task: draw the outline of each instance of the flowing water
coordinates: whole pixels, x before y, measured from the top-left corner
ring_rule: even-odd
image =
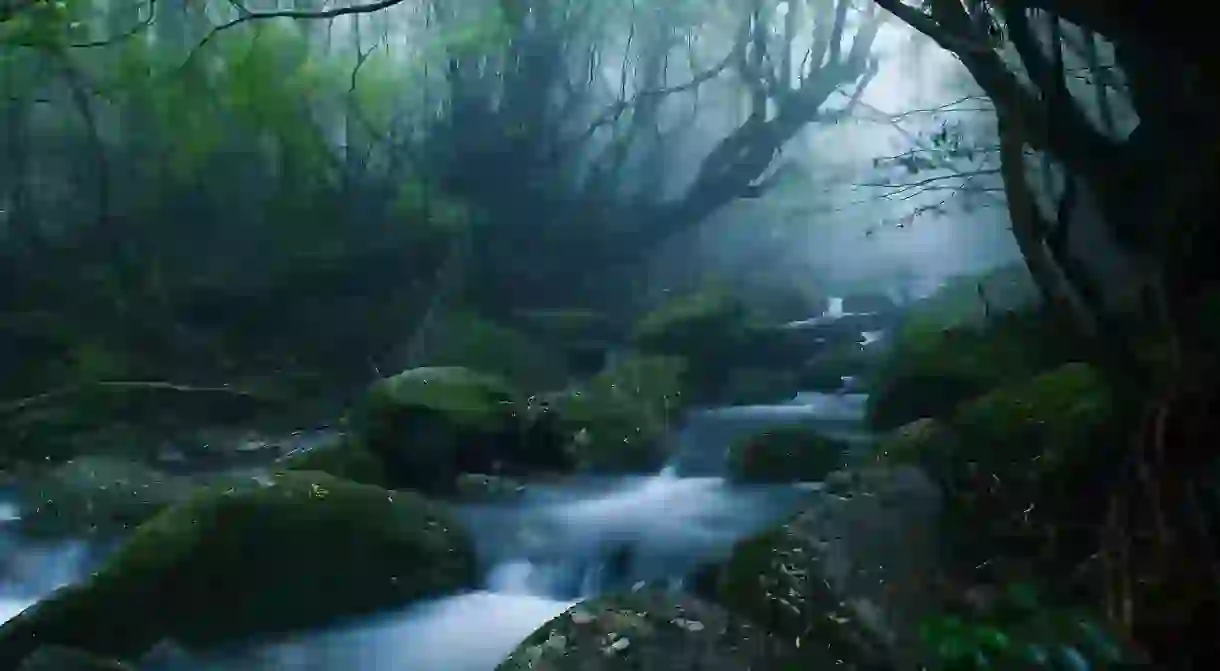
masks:
[[[564,484],[531,487],[519,502],[464,507],[459,510],[475,538],[485,573],[483,589],[436,600],[340,627],[199,655],[163,645],[149,654],[140,668],[146,671],[331,671],[364,670],[491,671],[528,635],[579,600],[610,591],[637,589],[645,585],[681,589],[683,579],[699,566],[726,557],[735,542],[773,525],[795,509],[817,483],[794,486],[734,486],[722,478],[728,444],[745,435],[773,425],[804,425],[834,436],[855,440],[863,437],[860,427],[866,398],[861,394],[801,393],[786,403],[716,408],[692,412],[673,438],[674,461],[661,472],[650,476],[575,479]],[[80,541],[45,546],[20,543],[3,529],[19,517],[20,510],[0,497],[0,621],[4,621],[56,587],[84,576],[96,561],[97,553]],[[827,316],[842,316],[841,303],[833,304]]]

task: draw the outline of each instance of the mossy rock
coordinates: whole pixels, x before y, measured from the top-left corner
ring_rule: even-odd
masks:
[[[882,668],[888,651],[885,644],[862,623],[856,615],[827,584],[822,566],[826,541],[804,532],[799,516],[787,524],[737,544],[727,562],[705,570],[696,578],[695,591],[732,612],[758,624],[781,639],[805,650],[818,651],[831,665],[824,668]]]
[[[388,484],[384,464],[356,437],[344,435],[337,435],[323,443],[306,450],[290,454],[279,460],[278,464],[285,471],[310,471],[326,473],[336,477],[358,483],[384,487]]]
[[[741,301],[726,292],[703,291],[670,299],[637,322],[632,333],[632,343],[644,355],[680,357],[689,362],[680,379],[687,395],[702,401],[711,401],[719,398],[734,360],[739,353],[750,350],[748,343],[756,339],[749,312]]]
[[[54,645],[50,645],[39,648],[22,662],[16,671],[135,671],[135,668],[119,661],[97,657],[88,653],[66,647]]]
[[[433,493],[453,493],[456,475],[463,472],[494,473],[502,471],[516,473],[534,470],[566,470],[570,466],[560,433],[531,411],[526,400],[500,378],[457,367],[425,367],[410,370],[374,383],[362,402],[353,411],[349,421],[354,434],[385,467],[387,483],[396,488],[411,488]]]
[[[654,472],[668,459],[663,439],[668,428],[680,418],[686,403],[682,390],[681,378],[686,369],[685,361],[676,357],[632,356],[624,359],[605,369],[579,387],[551,396],[548,401],[556,426],[568,440],[568,448],[580,471],[598,473],[631,473]]]
[[[729,478],[737,482],[764,483],[819,481],[829,474],[845,465],[847,446],[840,441],[826,437],[806,427],[779,427],[768,430],[735,443],[729,449],[728,458]]]
[[[874,454],[878,463],[891,466],[908,465],[921,467],[929,474],[943,473],[946,463],[954,457],[959,446],[958,437],[946,422],[930,418],[924,418],[899,427],[881,439]]]
[[[744,669],[763,671],[795,671],[806,668],[794,647],[778,640],[751,623],[713,604],[694,598],[649,590],[609,596],[575,605],[527,638],[496,671],[624,671],[642,669],[700,669],[704,671],[738,671]]]
[[[873,351],[855,343],[851,343],[835,347],[814,357],[803,366],[798,377],[801,389],[807,391],[833,392],[842,389],[844,385],[843,377],[852,377],[869,381],[875,373],[881,357]]]
[[[1124,423],[1115,398],[1099,374],[1086,364],[1074,363],[998,389],[961,406],[950,425],[959,442],[941,467],[931,472],[954,497],[947,526],[954,531],[964,565],[982,564],[999,553],[1016,562],[1022,557],[1041,557],[1046,543],[1055,543],[1059,558],[1091,553],[1088,535],[1075,532],[1076,528],[1094,527],[1103,517],[1108,483],[1100,475],[1123,434]]]
[[[134,658],[167,637],[188,646],[200,646],[322,625],[347,616],[378,611],[472,587],[478,577],[472,541],[445,507],[409,492],[395,492],[345,481],[321,473],[295,472],[255,479],[229,487],[211,487],[144,523],[88,581],[59,590],[0,627],[0,668],[11,668],[42,645],[58,644],[117,658]]]
[[[1113,398],[1104,381],[1095,369],[1083,363],[1072,363],[1034,377],[1027,381],[995,390],[962,406],[952,420],[953,427],[966,445],[980,452],[985,450],[996,458],[997,463],[1008,463],[1015,458],[1029,459],[1020,466],[1049,471],[1057,469],[1079,454],[1097,446],[1097,440],[1113,417]]]
[[[887,360],[877,372],[869,402],[868,420],[875,429],[890,430],[924,417],[947,418],[963,403],[998,386],[1017,382],[1070,361],[1075,346],[1050,318],[1039,313],[1004,315],[993,320],[984,327],[964,326],[943,330],[909,323],[900,330]]]
[[[188,478],[168,474],[127,459],[103,456],[86,456],[76,458],[30,477],[19,486],[22,511],[21,528],[23,532],[38,536],[49,536],[87,534],[111,534],[135,527],[170,505],[186,500],[198,486]]]

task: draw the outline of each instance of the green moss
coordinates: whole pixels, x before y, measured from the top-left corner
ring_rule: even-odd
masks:
[[[464,471],[489,472],[493,461],[506,460],[519,445],[525,419],[518,413],[523,404],[518,394],[499,378],[456,367],[425,367],[410,370],[374,383],[361,404],[356,407],[349,418],[353,433],[385,467],[387,480],[392,486],[434,492],[450,492],[457,474]]]
[[[684,404],[681,378],[687,366],[683,360],[671,357],[636,356],[627,358],[604,370],[579,387],[549,399],[560,429],[570,440],[570,448],[581,470],[593,472],[645,472],[655,470],[665,461],[666,455],[661,440],[667,428],[680,417]]]
[[[359,440],[349,436],[336,436],[328,442],[305,451],[289,455],[280,461],[280,466],[286,471],[310,471],[321,472],[354,482],[378,486],[387,486],[387,480],[384,464]]]
[[[803,366],[799,377],[801,388],[808,391],[818,391],[831,392],[843,388],[843,378],[849,376],[862,380],[866,383],[873,377],[880,362],[880,355],[874,350],[867,349],[855,343],[849,343],[834,348],[829,351],[819,354]]]
[[[445,507],[412,494],[352,483],[319,473],[295,472],[227,487],[211,487],[143,524],[87,582],[62,590],[0,627],[0,668],[11,668],[41,645],[62,644],[105,655],[131,659],[166,637],[190,645],[201,645],[320,625],[348,615],[374,611],[471,587],[478,576],[471,542]]]
[[[877,429],[891,429],[924,417],[947,417],[961,403],[1000,385],[1019,381],[1070,360],[1073,345],[1049,318],[1039,313],[1005,315],[990,322],[986,327],[965,326],[942,330],[907,322],[897,335],[890,356],[878,372],[869,404],[869,421]]]
[[[813,540],[795,531],[791,523],[738,543],[727,562],[704,572],[699,578],[696,588],[698,592],[786,640],[800,646],[823,650],[839,665],[846,664],[846,668],[867,667],[884,655],[885,648],[827,586],[823,579],[822,561],[823,551]]]
[[[845,466],[846,445],[839,441],[825,437],[810,429],[799,427],[783,427],[766,431],[731,445],[728,456],[730,478],[737,481],[758,483],[779,482],[820,481],[830,473]]]
[[[962,564],[979,566],[1002,555],[1009,563],[1050,559],[1069,565],[1091,553],[1090,535],[1078,530],[1097,526],[1102,518],[1107,484],[1099,478],[1122,434],[1122,416],[1116,412],[1115,399],[1098,373],[1085,364],[1075,363],[996,390],[961,406],[950,423],[958,444],[932,473],[952,495],[945,523]],[[1048,576],[1058,575],[1056,567],[1042,567]],[[1045,549],[1054,546],[1056,552],[1047,555]]]
[[[953,458],[959,447],[958,438],[945,422],[927,417],[902,426],[882,438],[875,452],[877,460],[882,464],[890,466],[911,465],[921,467],[925,473],[944,473],[948,461]]]
[[[725,292],[704,291],[671,299],[639,320],[633,330],[632,341],[643,354],[681,357],[689,363],[682,377],[683,388],[689,397],[707,400],[719,397],[736,353],[748,349],[748,343],[757,338],[748,312],[743,303]]]
[[[578,604],[549,622],[523,641],[511,655],[497,667],[497,671],[623,671],[647,669],[700,669],[704,671],[738,671],[742,669],[766,669],[770,671],[793,671],[824,666],[807,664],[811,659],[802,657],[794,647],[761,630],[758,626],[714,604],[690,597],[648,590],[626,594],[608,595]],[[829,659],[819,656],[814,659],[828,665]]]

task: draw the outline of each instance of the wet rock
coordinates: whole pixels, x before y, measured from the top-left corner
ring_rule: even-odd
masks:
[[[549,403],[558,427],[569,439],[568,448],[580,471],[596,473],[654,473],[668,458],[663,440],[666,430],[680,417],[684,404],[681,377],[687,365],[679,358],[655,356],[632,356],[615,363],[578,387],[550,398]]]
[[[801,658],[796,649],[763,632],[756,626],[714,605],[695,598],[648,590],[610,596],[578,604],[537,631],[519,646],[496,671],[607,671],[649,669],[698,669],[702,671],[778,671],[805,667],[796,665]]]
[[[948,419],[961,404],[1000,386],[1016,383],[1065,363],[1074,346],[1061,332],[1055,322],[1039,313],[1003,315],[982,326],[967,325],[944,329],[916,321],[906,324],[896,337],[892,355],[877,373],[869,405],[869,421],[875,428],[889,430],[924,417]]]
[[[23,661],[16,671],[135,671],[133,667],[118,661],[97,657],[81,651],[66,647],[53,645],[48,645],[38,649]]]
[[[478,577],[472,543],[445,507],[408,492],[394,492],[340,480],[322,473],[296,472],[255,479],[230,487],[212,487],[147,521],[88,581],[58,591],[0,627],[0,668],[11,668],[41,645],[60,644],[115,657],[134,658],[165,637],[194,646],[321,625],[349,615],[370,612],[471,587]]]
[[[183,501],[195,490],[196,484],[189,479],[168,474],[127,459],[103,456],[86,456],[73,459],[49,470],[35,474],[19,486],[22,515],[21,528],[23,532],[40,536],[54,536],[85,533],[110,534],[135,527],[169,505]]]
[[[806,427],[782,427],[765,431],[735,443],[730,447],[728,455],[729,477],[737,482],[762,483],[820,481],[830,473],[844,465],[847,447],[844,443],[824,436]]]
[[[411,488],[434,493],[452,493],[459,472],[493,473],[504,468],[514,472],[534,470],[565,470],[569,465],[560,439],[549,442],[529,429],[538,419],[527,411],[527,402],[501,379],[460,367],[430,367],[413,369],[375,383],[349,419],[354,433],[384,465],[388,484],[397,488]]]
[[[728,562],[704,572],[696,581],[697,591],[803,648],[818,648],[849,668],[882,668],[913,653],[917,643],[916,624],[930,606],[932,577],[937,567],[935,528],[938,522],[938,491],[916,470],[895,471],[878,469],[845,476],[838,485],[847,496],[826,493],[783,526],[737,544]]]

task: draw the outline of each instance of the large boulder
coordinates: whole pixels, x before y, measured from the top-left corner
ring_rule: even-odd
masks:
[[[987,565],[1000,569],[999,554],[1009,561],[1042,557],[1049,542],[1057,548],[1056,557],[1082,560],[1095,551],[1090,536],[1076,531],[1101,524],[1110,484],[1102,467],[1107,453],[1122,440],[1126,424],[1117,410],[1116,399],[1097,370],[1077,362],[1000,388],[962,405],[949,423],[957,440],[937,457],[938,466],[928,463],[929,471],[954,497],[950,527],[956,538],[955,547],[963,566]]]
[[[931,587],[937,566],[936,534],[939,512],[939,495],[934,486],[914,470],[883,470],[856,472],[841,495],[822,494],[784,525],[738,544],[727,562],[703,572],[696,581],[696,590],[790,641],[828,651],[836,659],[858,668],[884,668],[896,660],[911,659],[916,648],[917,623],[932,605]]]
[[[942,329],[912,322],[899,331],[886,361],[877,372],[869,402],[869,421],[876,429],[889,430],[924,417],[947,418],[963,403],[1001,385],[1022,381],[1030,376],[1066,363],[1074,346],[1051,318],[1038,312],[997,317],[983,326],[964,326]]]
[[[654,356],[631,356],[620,360],[580,386],[546,399],[552,420],[568,441],[568,448],[579,470],[594,473],[632,473],[655,472],[667,460],[666,431],[680,418],[687,401],[683,394],[682,377],[687,365],[681,358]]]
[[[353,411],[349,419],[353,434],[384,464],[387,483],[395,488],[412,488],[427,492],[452,493],[456,476],[463,472],[493,473],[501,471],[564,470],[570,466],[559,435],[546,429],[545,425],[528,410],[526,400],[500,378],[459,367],[423,367],[409,370],[374,383],[361,403]]]
[[[23,532],[39,536],[94,534],[107,535],[133,528],[168,506],[186,500],[196,488],[196,484],[186,477],[171,475],[127,459],[103,456],[86,456],[76,458],[47,470],[33,474],[18,486],[22,515],[20,526]]]
[[[739,482],[756,483],[804,482],[823,480],[830,473],[845,466],[847,446],[842,442],[822,435],[807,427],[779,427],[770,429],[736,442],[730,446],[728,454],[729,479]]]
[[[800,668],[818,668],[799,666],[796,648],[779,641],[745,620],[715,605],[693,598],[647,590],[641,592],[609,596],[576,605],[527,638],[496,671],[625,671],[641,669],[699,669],[703,671],[784,671]]]
[[[718,399],[727,380],[728,371],[739,361],[740,355],[753,349],[749,344],[757,339],[751,316],[744,303],[729,293],[708,290],[672,298],[641,318],[633,329],[632,342],[639,351],[647,355],[680,357],[688,363],[682,374],[683,389],[697,402]]]
[[[296,472],[209,488],[143,524],[89,580],[59,590],[0,627],[0,668],[12,668],[42,645],[58,644],[116,658],[135,658],[162,639],[172,639],[190,647],[321,625],[343,617],[393,607],[471,587],[477,579],[476,559],[471,541],[445,507],[409,492],[394,492],[340,480],[321,473]]]

